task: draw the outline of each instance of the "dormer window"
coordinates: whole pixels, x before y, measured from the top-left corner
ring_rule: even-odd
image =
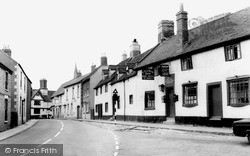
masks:
[[[187,56],[181,59],[181,67],[182,71],[189,70],[193,69],[192,61],[192,57],[191,56]]]
[[[231,61],[239,59],[241,59],[241,55],[240,44],[233,44],[235,45],[230,45],[225,47],[225,55],[226,61]]]

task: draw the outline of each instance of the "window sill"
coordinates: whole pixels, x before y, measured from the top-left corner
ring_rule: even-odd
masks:
[[[4,124],[7,124],[8,122],[9,121],[4,121]]]
[[[189,108],[198,106],[198,104],[186,104],[182,106],[185,107]]]
[[[228,106],[235,107],[243,107],[248,105],[250,104],[232,104]]]
[[[155,110],[155,107],[146,107],[148,108],[144,108],[144,110]]]

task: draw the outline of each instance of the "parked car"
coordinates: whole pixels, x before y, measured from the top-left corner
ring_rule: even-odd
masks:
[[[233,132],[235,136],[243,137],[247,137],[249,144],[250,142],[250,118],[245,118],[247,119],[238,120],[240,121],[235,121],[233,124]]]

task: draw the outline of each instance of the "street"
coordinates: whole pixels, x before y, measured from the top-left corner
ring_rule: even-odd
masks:
[[[106,124],[82,122],[70,120],[39,120],[33,127],[17,135],[5,140],[1,141],[0,144],[63,144],[63,151],[65,156],[86,156],[109,156],[114,155],[129,156],[136,155],[134,156],[169,155],[200,155],[239,155],[237,156],[245,155],[249,155],[250,151],[250,146],[245,138],[243,138],[232,136],[227,136],[217,135],[179,131],[140,127],[134,126],[126,126]]]

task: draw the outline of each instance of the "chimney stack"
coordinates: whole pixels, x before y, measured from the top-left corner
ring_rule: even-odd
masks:
[[[138,43],[136,39],[134,39],[131,46],[130,47],[130,57],[134,57],[140,55],[141,53],[140,49],[140,45]]]
[[[122,61],[126,60],[127,58],[127,54],[124,52],[122,55]]]
[[[5,48],[2,49],[4,53],[6,53],[10,58],[11,56],[11,52],[12,54],[11,49],[5,47]]]
[[[179,48],[183,48],[183,47],[188,41],[188,18],[187,14],[188,14],[183,8],[183,4],[181,4],[180,7],[180,11],[176,14],[177,26],[177,38],[178,36],[177,44],[182,47]]]
[[[95,70],[96,66],[97,65],[92,64],[91,67],[91,72],[93,72]]]
[[[158,43],[160,43],[169,38],[173,36],[174,34],[174,22],[172,21],[166,20],[162,20],[158,25]]]
[[[41,79],[40,82],[40,89],[47,89],[47,80],[45,79]]]
[[[101,66],[107,66],[108,65],[107,61],[107,57],[106,56],[102,56],[101,59]]]

